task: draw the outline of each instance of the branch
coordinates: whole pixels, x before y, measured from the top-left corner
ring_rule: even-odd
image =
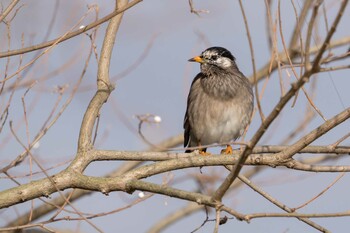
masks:
[[[295,83],[293,83],[290,89],[280,100],[273,110],[261,125],[249,143],[240,156],[238,161],[235,165],[230,173],[216,191],[213,197],[217,200],[221,200],[224,195],[232,183],[237,177],[239,173],[242,168],[244,163],[248,156],[248,155],[252,153],[252,150],[261,138],[268,128],[279,114],[284,107],[300,88],[309,80],[310,76],[314,74],[317,70],[319,66],[318,62],[320,62],[322,56],[325,51],[326,46],[329,42],[335,31],[335,29],[338,24],[348,2],[348,0],[344,0],[340,8],[337,16],[333,24],[331,29],[328,33],[324,42],[316,57],[320,59],[315,59],[311,70],[306,70],[303,75],[302,78]]]
[[[11,227],[23,225],[28,224],[30,219],[33,221],[59,208],[65,203],[65,199],[61,198],[62,197],[57,197],[52,200],[48,201],[37,207],[30,213],[26,213],[20,216],[13,221],[8,224],[7,227]],[[124,163],[114,171],[106,175],[105,177],[116,177],[121,175],[139,166],[143,162],[139,161],[129,161]],[[160,143],[157,147],[164,148],[174,147],[182,143],[183,138],[182,134],[178,136],[172,137]],[[76,200],[86,196],[92,194],[92,191],[75,189],[64,196],[71,197],[68,199],[72,202]],[[148,151],[154,150],[151,147]],[[337,147],[334,149],[337,150]]]
[[[175,212],[168,215],[161,220],[159,221],[146,232],[149,233],[157,233],[161,232],[170,225],[174,223],[180,219],[188,216],[200,210],[204,209],[204,207],[193,202],[190,202],[184,207],[180,209]]]
[[[190,12],[196,14],[198,16],[200,16],[201,13],[209,13],[209,10],[198,10],[194,8],[193,0],[189,0]]]
[[[80,130],[78,142],[78,158],[79,156],[79,152],[85,152],[93,147],[92,142],[92,134],[95,122],[98,115],[103,105],[107,100],[111,92],[115,88],[110,84],[109,75],[110,62],[117,32],[119,28],[123,14],[118,14],[109,22],[101,51],[100,59],[98,64],[97,83],[97,90],[88,107],[85,113]],[[121,1],[121,9],[127,9],[128,5],[126,0]],[[117,12],[124,12],[119,10],[114,11]]]
[[[309,10],[313,2],[314,1],[304,1],[304,5],[303,6],[299,17],[295,17],[297,18],[297,22],[295,27],[294,28],[292,35],[291,42],[290,40],[289,48],[292,50],[297,49],[294,47],[296,47],[298,39],[299,38],[301,37],[302,27],[304,23]],[[291,52],[290,50],[289,53]],[[293,4],[293,1],[292,2]]]
[[[147,233],[157,233],[161,232],[170,225],[184,218],[193,213],[201,210],[204,209],[206,213],[206,218],[203,223],[199,227],[192,231],[190,232],[195,232],[197,231],[202,227],[209,221],[208,212],[208,208],[204,208],[196,203],[191,202],[186,206],[181,208],[166,216],[162,219],[160,220],[147,231]],[[256,175],[260,172],[262,167],[256,167],[253,169],[251,169],[246,172],[245,172],[244,176],[250,178]],[[240,182],[235,182],[231,187],[230,189],[236,191],[244,185],[244,183]]]
[[[259,98],[259,92],[257,78],[256,73],[256,69],[255,58],[252,40],[250,33],[248,21],[245,13],[242,1],[243,0],[239,0],[239,3],[243,18],[246,31],[248,41],[249,45],[251,58],[253,71],[254,88],[257,106],[260,115],[261,121],[263,121],[265,117],[262,110],[261,105]]]
[[[138,180],[130,180],[127,185],[127,189],[131,191],[136,190],[148,191],[149,192],[161,194],[171,197],[175,197],[181,199],[190,201],[198,203],[200,205],[204,205],[209,206],[215,208],[223,207],[222,203],[212,199],[210,196],[204,195],[199,193],[189,192],[169,187],[165,185],[159,185],[151,183]],[[231,214],[240,220],[243,220],[244,215],[241,214],[227,207],[222,209]]]
[[[310,145],[298,151],[297,153],[303,153],[322,154],[320,153],[327,154],[346,154],[350,155],[350,147],[337,147],[333,148],[328,146],[314,146]],[[253,149],[253,153],[257,154],[262,153],[277,153],[285,150],[290,146],[271,146],[268,145],[264,146],[258,146]]]
[[[13,0],[8,6],[5,10],[5,12],[4,10],[1,16],[0,14],[0,22],[2,22],[5,18],[12,10],[17,4],[20,1],[18,0]]]
[[[322,45],[313,62],[313,65],[312,70],[315,71],[319,69],[320,62],[322,58],[322,56],[325,51],[329,46],[330,41],[332,37],[336,30],[337,26],[340,21],[341,17],[342,17],[346,7],[348,3],[348,0],[343,0],[338,13]]]
[[[63,38],[59,37],[55,39],[42,43],[24,48],[16,50],[13,50],[5,52],[1,52],[0,54],[0,58],[17,55],[22,55],[22,54],[45,48],[57,43],[58,40],[60,43],[78,35],[79,35],[101,24],[122,13],[132,7],[141,2],[143,0],[134,0],[126,5],[104,17],[92,23],[81,29],[72,32],[67,34]]]
[[[166,172],[181,169],[195,167],[233,165],[237,164],[238,158],[230,155],[214,156],[199,156],[199,155],[188,157],[183,157],[190,155],[186,153],[179,154],[180,158],[163,161],[136,168],[119,176],[106,178],[102,177],[92,177],[84,175],[71,169],[68,169],[49,178],[43,179],[0,192],[0,209],[30,200],[43,196],[47,197],[58,190],[63,190],[69,188],[76,188],[101,192],[105,194],[115,191],[120,191],[129,192],[133,189],[137,189],[139,186],[133,186],[129,183],[137,179],[141,179]],[[350,172],[350,166],[323,166],[303,164],[294,160],[282,161],[272,154],[265,154],[261,155],[249,155],[245,162],[245,165],[261,165],[274,167],[281,166],[287,167],[296,170],[302,170],[310,172]],[[82,157],[76,161],[83,166],[82,171],[90,163],[95,151],[86,152],[86,157]],[[163,154],[160,152],[143,152],[143,156],[147,156],[154,153],[154,157]],[[123,152],[130,157],[137,156],[134,152]],[[165,194],[163,190],[160,194]]]
[[[289,147],[285,150],[275,155],[278,158],[282,160],[286,160],[290,159],[293,155],[302,149],[324,134],[346,120],[350,117],[350,108],[348,108],[343,111],[324,123],[300,139],[295,143]]]
[[[92,161],[109,161],[113,160],[126,161],[160,161],[180,159],[184,159],[197,157],[197,153],[179,153],[143,151],[125,151],[103,150],[96,150],[88,153]],[[329,146],[308,146],[296,152],[300,154],[303,153],[319,154],[321,153],[328,154],[350,154],[350,147],[337,147],[333,148]],[[270,146],[259,146],[254,148],[251,155],[254,156],[276,156],[276,154],[287,150],[291,146]],[[233,151],[233,156],[236,157],[240,154],[240,150]],[[221,157],[221,154],[216,156]]]
[[[281,209],[289,213],[293,213],[292,212],[296,211],[288,207],[284,204],[271,196],[267,193],[261,189],[247,178],[245,176],[239,175],[238,178],[244,183],[262,196],[269,201],[280,208]],[[322,232],[329,232],[329,231],[321,226],[310,220],[306,218],[302,218],[298,217],[298,219],[313,227]]]
[[[308,25],[307,34],[305,45],[305,69],[309,69],[310,65],[310,54],[309,54],[311,42],[312,34],[312,32],[314,25],[318,12],[319,7],[323,1],[321,0],[317,0],[317,1],[314,5],[311,18]]]
[[[258,70],[256,74],[256,78],[257,82],[261,81],[262,80],[269,74],[273,71],[277,69],[278,65],[277,61],[272,61],[272,65],[270,61],[269,60],[263,67]],[[330,42],[328,48],[334,48],[345,45],[348,45],[350,41],[350,37],[346,37]],[[297,52],[301,49],[295,48],[289,52],[290,59],[292,60],[298,57],[299,56],[304,55],[299,52]],[[276,57],[279,57],[281,63],[288,63],[288,59],[284,51],[277,53]],[[320,48],[317,46],[313,46],[315,47],[310,48],[310,54],[312,54],[316,53],[320,51]],[[250,82],[254,84],[254,76],[250,76],[249,78]]]
[[[325,213],[311,214],[291,213],[260,213],[250,214],[245,216],[245,220],[249,221],[254,218],[271,217],[289,217],[308,218],[328,218],[341,217],[345,217],[350,216],[350,211],[343,211],[345,212],[329,213]]]

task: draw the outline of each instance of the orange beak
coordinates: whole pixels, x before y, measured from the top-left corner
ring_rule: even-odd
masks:
[[[188,61],[193,62],[203,63],[205,61],[199,56],[195,56],[197,57],[194,57],[188,60]]]

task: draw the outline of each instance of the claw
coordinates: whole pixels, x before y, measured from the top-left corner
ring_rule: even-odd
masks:
[[[208,152],[207,152],[204,150],[199,150],[199,154],[203,156],[209,156],[212,154]]]
[[[221,150],[221,154],[228,155],[232,155],[233,154],[233,150],[231,146],[229,145],[227,145],[226,149]]]

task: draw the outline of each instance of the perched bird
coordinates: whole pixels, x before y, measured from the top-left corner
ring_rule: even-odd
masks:
[[[220,152],[223,154],[232,154],[232,148],[228,143],[241,137],[250,121],[254,105],[253,92],[252,88],[248,80],[239,70],[235,62],[235,58],[227,49],[220,47],[211,47],[206,50],[199,56],[190,59],[187,61],[200,63],[201,72],[195,77],[191,85],[187,101],[187,108],[184,120],[184,147],[194,147],[207,145],[215,143],[226,143],[228,147]],[[206,147],[199,150],[201,154],[206,154]],[[185,152],[190,152],[194,150],[189,149]]]

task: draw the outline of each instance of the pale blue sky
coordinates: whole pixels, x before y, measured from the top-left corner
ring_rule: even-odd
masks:
[[[152,47],[142,63],[125,77],[115,82],[117,87],[102,111],[98,136],[108,135],[97,139],[99,148],[121,150],[142,150],[148,147],[137,134],[137,120],[133,115],[150,113],[161,116],[162,122],[158,125],[145,125],[143,132],[152,143],[160,142],[168,137],[183,133],[182,124],[188,90],[192,79],[199,72],[199,65],[186,62],[190,57],[197,55],[209,46],[196,35],[203,32],[210,46],[223,46],[233,53],[242,72],[248,76],[252,75],[252,68],[249,46],[238,1],[221,0],[217,1],[194,1],[196,8],[209,10],[210,14],[203,14],[199,17],[190,13],[187,1],[154,0],[142,2],[126,12],[117,36],[110,72],[112,78],[136,61],[153,38]],[[67,70],[48,82],[34,86],[27,96],[28,106],[32,101],[37,101],[29,116],[31,138],[35,135],[49,114],[58,95],[53,91],[57,85],[73,85],[78,80],[89,49],[89,40],[87,36],[81,35],[57,46],[48,57],[44,57],[30,70],[25,78],[36,79],[48,73],[73,57],[78,56]],[[94,91],[96,80],[96,60],[93,56],[82,85],[85,89],[78,94],[63,115],[41,142],[36,154],[46,167],[70,159],[75,152],[81,119]],[[264,172],[253,178],[263,189],[287,205],[294,207],[308,200],[329,185],[338,174],[313,174],[283,169],[266,168]],[[151,199],[119,213],[91,220],[106,232],[144,232],[163,217],[187,203],[172,198],[156,195]],[[40,43],[47,30],[55,1],[32,1],[27,1],[12,24],[12,49],[20,47],[22,33],[26,34],[25,45]],[[315,103],[328,119],[349,106],[349,69],[318,75]],[[250,224],[232,219],[220,227],[220,232],[317,232],[312,228],[295,219],[279,218],[253,219]],[[270,57],[266,35],[264,1],[244,1],[252,37],[257,69],[262,67]],[[113,1],[60,1],[57,19],[52,29],[50,39],[56,38],[75,24],[86,11],[86,5],[96,3],[100,6],[99,18],[113,11]],[[305,213],[342,211],[349,210],[349,176],[345,175],[329,192],[304,209]],[[262,140],[268,144],[280,143],[304,115],[306,97],[300,92],[295,108],[287,107],[280,118]],[[226,197],[225,203],[243,213],[268,212],[282,212],[250,189],[245,187]],[[75,204],[82,212],[106,212],[126,205],[137,197],[136,191],[132,196],[122,193],[112,193],[107,197],[99,193],[84,198]],[[271,77],[262,101],[264,112],[266,116],[280,98],[278,76],[276,71]],[[198,212],[170,227],[164,232],[191,232],[205,220],[205,212]],[[25,126],[21,120],[23,114],[21,98],[25,90],[21,90],[14,97],[10,110],[10,120],[19,126],[18,133],[25,142]],[[284,37],[288,40],[295,21],[293,10],[290,1],[282,1]],[[349,225],[348,218],[315,219],[315,221],[333,232],[340,232]],[[98,162],[90,165],[86,172],[90,175],[103,175],[119,166],[120,162]],[[1,148],[1,164],[9,161],[23,151],[14,139]],[[349,121],[316,142],[316,144],[330,144],[348,132]],[[348,7],[333,39],[349,36],[348,24],[350,16]],[[175,181],[189,173],[199,174],[199,169],[189,169],[173,173]],[[60,222],[50,227],[76,229],[78,222]],[[246,138],[252,137],[260,123],[260,119],[255,116]],[[188,181],[174,186],[192,191],[198,188],[194,182]],[[96,51],[100,52],[103,33],[107,24],[100,26]],[[30,171],[26,165],[13,169],[13,174],[25,174]],[[304,133],[321,124],[323,120],[317,116]],[[15,185],[0,175],[0,187],[11,187]],[[214,222],[209,222],[199,232],[211,232],[214,228]],[[335,4],[327,14],[331,22],[339,6]],[[82,222],[80,228],[82,232],[95,232],[88,224]],[[0,24],[0,37],[2,41],[6,40],[5,25]],[[9,133],[8,123],[0,136],[0,143]],[[0,214],[13,217],[15,213],[11,210],[1,210]],[[12,74],[18,64],[18,56],[12,58]],[[35,53],[24,55],[24,62],[29,62]],[[5,59],[0,59],[0,74],[4,71]],[[283,71],[282,76],[287,84],[289,78],[287,72]],[[1,96],[1,109],[9,94]],[[1,51],[7,50],[6,43],[0,42]],[[163,175],[150,179],[161,183]],[[324,35],[324,28],[322,23],[319,30],[322,39]],[[329,163],[348,164],[346,159]],[[20,205],[26,210],[31,206],[28,202]],[[345,52],[344,48],[332,51],[339,54]],[[295,3],[299,10],[303,2],[299,0]],[[92,13],[85,24],[95,19]],[[209,174],[213,169],[203,169],[204,174]],[[4,225],[6,218],[0,218],[0,226]],[[223,168],[213,168],[218,172],[223,172]],[[279,48],[282,49],[280,37],[278,36]],[[274,16],[276,11],[276,3],[272,9]],[[64,165],[51,172],[62,170]],[[328,7],[334,1],[326,1]],[[220,148],[214,148],[212,152],[218,152]]]

